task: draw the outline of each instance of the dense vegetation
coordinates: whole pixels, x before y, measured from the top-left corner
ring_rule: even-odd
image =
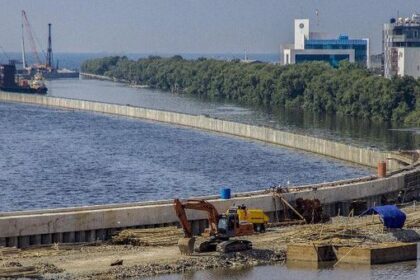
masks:
[[[190,94],[210,98],[217,98],[234,100],[242,103],[260,105],[272,107],[284,106],[289,107],[298,107],[316,112],[331,112],[366,118],[389,121],[404,121],[408,124],[420,125],[420,80],[409,77],[395,77],[390,80],[373,74],[366,69],[347,62],[342,63],[339,68],[332,68],[327,64],[318,62],[284,66],[261,63],[253,64],[248,64],[237,61],[223,61],[206,59],[186,60],[179,56],[169,58],[151,57],[146,59],[130,60],[125,57],[108,57],[86,61],[82,66],[82,71],[127,80],[132,83],[149,85],[151,87],[186,94]]]

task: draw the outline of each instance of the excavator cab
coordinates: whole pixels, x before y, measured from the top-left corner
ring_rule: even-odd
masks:
[[[218,227],[218,232],[220,239],[232,237],[235,236],[235,228],[237,227],[238,221],[237,215],[233,214],[228,214],[226,215],[224,214],[219,216]]]
[[[229,238],[232,237],[237,236],[250,235],[254,233],[254,227],[252,223],[246,222],[240,222],[238,213],[229,213],[227,214],[223,214],[219,216],[218,229],[218,234],[221,239]]]

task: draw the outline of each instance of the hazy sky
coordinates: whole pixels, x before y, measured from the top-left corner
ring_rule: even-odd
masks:
[[[420,13],[420,0],[272,0],[117,0],[0,0],[0,46],[9,51],[20,51],[20,38],[21,10],[25,9],[36,35],[45,49],[47,44],[47,22],[53,23],[53,48],[55,52],[94,52],[143,53],[242,53],[245,49],[250,53],[279,53],[279,45],[293,41],[293,18],[309,18],[311,22],[311,31],[319,31],[331,33],[334,37],[340,33],[346,33],[353,37],[367,37],[371,39],[372,51],[377,54],[381,49],[381,32],[382,24],[398,14],[409,17],[417,9]],[[319,9],[319,22],[314,12]]]

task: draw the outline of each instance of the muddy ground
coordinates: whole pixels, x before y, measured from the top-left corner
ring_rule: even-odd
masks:
[[[181,255],[177,245],[155,246],[116,245],[103,243],[84,245],[59,245],[21,250],[16,251],[1,257],[3,267],[35,267],[40,275],[47,279],[122,279],[130,277],[142,277],[160,274],[224,267],[235,267],[260,265],[285,262],[285,244],[274,242],[279,232],[268,232],[266,233],[246,238],[253,242],[254,249],[250,251],[226,254],[221,254],[216,252],[206,253],[195,253],[190,256]],[[111,264],[122,260],[122,264],[113,266]]]

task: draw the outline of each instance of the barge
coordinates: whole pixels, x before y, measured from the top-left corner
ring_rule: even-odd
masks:
[[[30,80],[17,75],[16,74],[16,69],[15,65],[11,64],[4,64],[0,66],[0,91],[23,93],[34,94],[46,94],[48,90],[44,83],[42,75],[39,73],[35,74]]]

